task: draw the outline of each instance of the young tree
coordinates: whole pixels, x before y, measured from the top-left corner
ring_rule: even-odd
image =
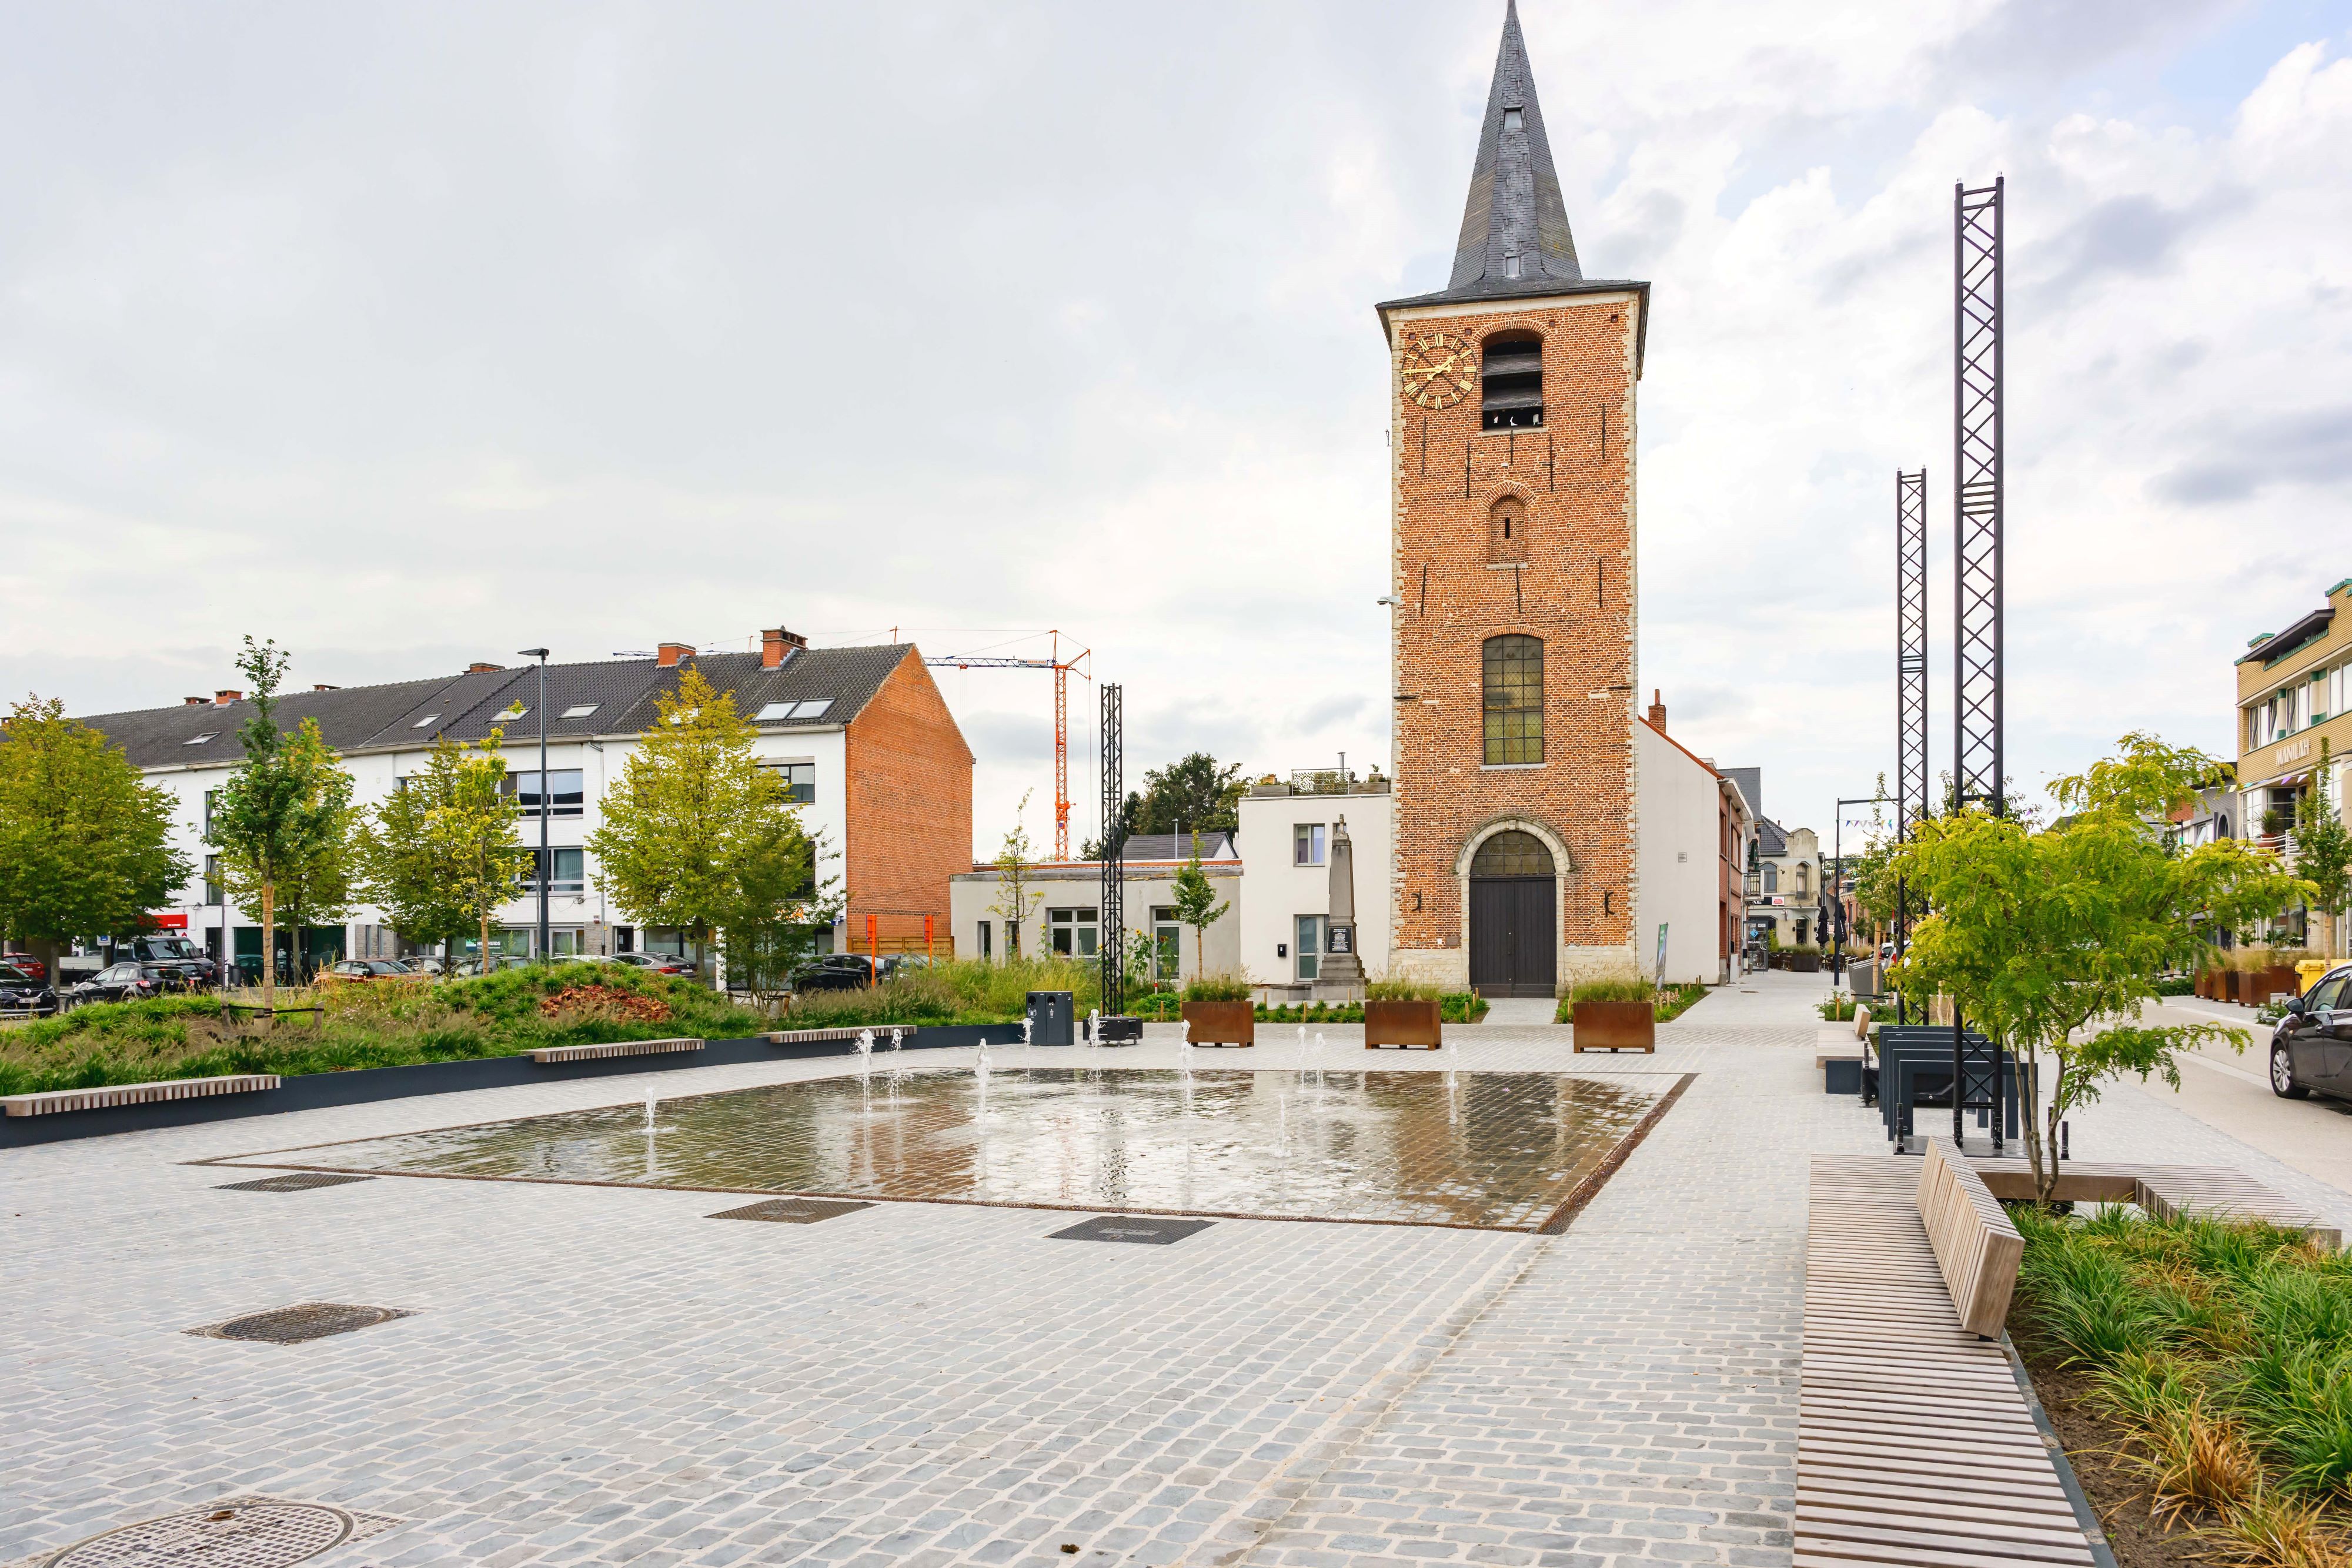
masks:
[[[269,901],[291,934],[298,977],[304,961],[303,935],[310,925],[344,921],[355,898],[355,837],[365,813],[352,804],[353,779],[339,767],[339,758],[325,743],[314,718],[305,718],[295,732],[284,739],[282,757],[289,774],[310,780],[308,800],[320,814],[315,831],[295,846],[281,867]],[[263,919],[264,886],[259,867],[237,855],[223,854],[220,875],[228,900],[252,919]]]
[[[1173,907],[1179,921],[1195,930],[1196,975],[1205,973],[1203,945],[1205,927],[1225,915],[1231,904],[1218,901],[1213,885],[1203,872],[1199,853],[1199,834],[1192,835],[1192,852],[1188,862],[1178,870],[1172,881]]]
[[[2119,754],[2052,787],[2066,814],[2047,828],[1970,808],[1916,826],[1913,839],[1895,852],[1895,867],[1929,908],[1894,980],[1918,1005],[1938,992],[1954,998],[1967,1021],[2018,1055],[2027,1155],[2041,1198],[2049,1200],[2058,1175],[2051,1156],[2061,1119],[2098,1096],[2102,1082],[2128,1071],[2179,1083],[2174,1053],[2207,1040],[2227,1040],[2242,1051],[2247,1035],[2220,1024],[2151,1027],[2137,1022],[2162,975],[2197,961],[2207,949],[2199,932],[2210,918],[2234,926],[2254,911],[2277,908],[2305,885],[2283,871],[2272,852],[2242,840],[2224,840],[2183,852],[2161,825],[2211,766],[2211,758],[2134,732],[2120,740]]]
[[[281,734],[276,720],[277,696],[289,659],[271,640],[257,645],[248,634],[236,666],[252,683],[256,714],[238,729],[247,759],[221,789],[207,841],[223,855],[224,869],[244,879],[252,889],[262,929],[264,1006],[275,1009],[275,918],[280,883],[298,881],[332,852],[332,844],[349,830],[350,782],[310,722],[297,737]]]
[[[383,909],[393,927],[412,942],[441,945],[448,967],[454,970],[457,944],[478,930],[487,971],[489,915],[517,894],[532,857],[519,837],[520,806],[504,787],[508,770],[499,750],[502,734],[494,728],[486,739],[467,747],[444,737],[429,752],[425,771],[403,780],[359,832],[357,854],[370,898]]]
[[[745,885],[772,886],[754,867],[765,856],[772,866],[789,837],[779,823],[797,821],[776,771],[761,766],[753,747],[755,732],[729,693],[718,693],[698,669],[689,666],[673,692],[657,696],[657,719],[628,758],[617,785],[604,801],[603,824],[587,841],[599,864],[598,884],[640,924],[677,925],[691,934],[699,960],[712,933],[742,910]]]
[[[793,970],[814,952],[819,935],[838,921],[845,904],[837,877],[819,876],[824,838],[806,832],[796,807],[785,805],[747,826],[732,863],[730,893],[718,918],[729,973],[741,971],[755,992],[782,990]]]
[[[144,783],[135,767],[100,733],[63,716],[61,702],[30,696],[12,707],[0,745],[0,933],[25,944],[54,972],[59,947],[72,937],[132,931],[192,873],[192,863],[169,842],[173,798],[169,790]]]
[[[1016,826],[1005,834],[1000,852],[993,862],[998,873],[999,898],[990,911],[1008,922],[1007,957],[1019,956],[1020,930],[1045,895],[1043,890],[1031,891],[1036,854],[1023,820],[1033,791],[1024,793],[1016,808]]]
[[[2347,830],[2341,799],[2330,800],[2325,791],[2334,774],[2328,744],[2323,737],[2319,759],[2299,799],[2293,857],[2294,873],[2317,889],[2308,906],[2321,918],[2316,947],[2324,956],[2335,956],[2338,922],[2352,899],[2352,830]]]

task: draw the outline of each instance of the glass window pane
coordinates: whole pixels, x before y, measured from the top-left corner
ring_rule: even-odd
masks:
[[[1522,635],[1506,635],[1486,640],[1483,649],[1484,760],[1489,765],[1537,763],[1543,760],[1543,698],[1542,644],[1539,639]]]

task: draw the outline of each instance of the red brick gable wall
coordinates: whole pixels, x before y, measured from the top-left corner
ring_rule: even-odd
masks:
[[[1559,867],[1559,941],[1566,949],[1630,946],[1636,881],[1633,747],[1635,630],[1633,424],[1638,298],[1628,294],[1533,305],[1496,303],[1490,313],[1401,318],[1391,321],[1393,690],[1395,962],[1401,970],[1437,972],[1466,964],[1466,924],[1457,865],[1468,841],[1507,817],[1538,824],[1567,847],[1573,865]],[[1533,330],[1543,338],[1544,428],[1485,433],[1475,389],[1448,410],[1425,411],[1403,394],[1397,378],[1406,340],[1441,329],[1476,345],[1502,330]],[[1484,766],[1481,652],[1486,639],[1515,632],[1543,639],[1545,759],[1541,768],[1497,768]],[[1510,546],[1500,545],[1496,507],[1508,497],[1515,519]]]
[[[866,946],[866,915],[875,913],[884,946],[921,945],[923,914],[934,915],[937,940],[943,955],[951,933],[949,878],[972,868],[972,755],[919,653],[911,650],[846,728],[845,737],[846,844],[843,847],[848,900],[847,938],[854,948]]]

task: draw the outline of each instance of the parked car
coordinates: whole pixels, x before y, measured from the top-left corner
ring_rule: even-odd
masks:
[[[219,983],[219,967],[205,950],[185,936],[165,934],[136,936],[116,944],[112,956],[115,961],[170,968],[181,976],[186,988],[208,988]]]
[[[822,956],[800,967],[792,976],[792,988],[798,992],[866,988],[877,983],[877,962],[868,956],[856,954],[834,954]]]
[[[28,1013],[38,1016],[55,1013],[58,1008],[56,994],[44,978],[27,973],[21,967],[12,964],[0,965],[0,1013]]]
[[[146,998],[189,988],[185,977],[173,967],[120,962],[105,967],[98,974],[71,987],[68,995],[74,1005],[90,1001],[121,1001]]]
[[[492,971],[527,967],[532,960],[521,955],[503,955],[496,957],[491,966]],[[465,977],[478,976],[484,972],[479,959],[467,959],[457,965],[454,972],[457,976]]]
[[[641,952],[614,955],[614,961],[653,973],[670,976],[693,976],[698,971],[695,961],[688,957]]]
[[[16,970],[33,979],[46,983],[50,979],[47,965],[30,955],[19,953],[9,953],[0,956],[0,963]]]
[[[327,977],[337,982],[352,982],[412,977],[416,973],[402,961],[379,959],[346,959],[336,963],[327,972]]]
[[[2270,1048],[2269,1077],[2275,1095],[2300,1100],[2315,1092],[2352,1102],[2352,964],[2326,972],[2305,994],[2285,1003],[2285,1012],[2275,1026]]]

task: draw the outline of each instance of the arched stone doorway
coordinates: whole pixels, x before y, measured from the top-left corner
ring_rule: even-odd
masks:
[[[1469,976],[1472,986],[1486,997],[1551,997],[1556,991],[1558,950],[1557,871],[1553,856],[1543,841],[1528,831],[1507,828],[1479,843],[1469,868]]]

